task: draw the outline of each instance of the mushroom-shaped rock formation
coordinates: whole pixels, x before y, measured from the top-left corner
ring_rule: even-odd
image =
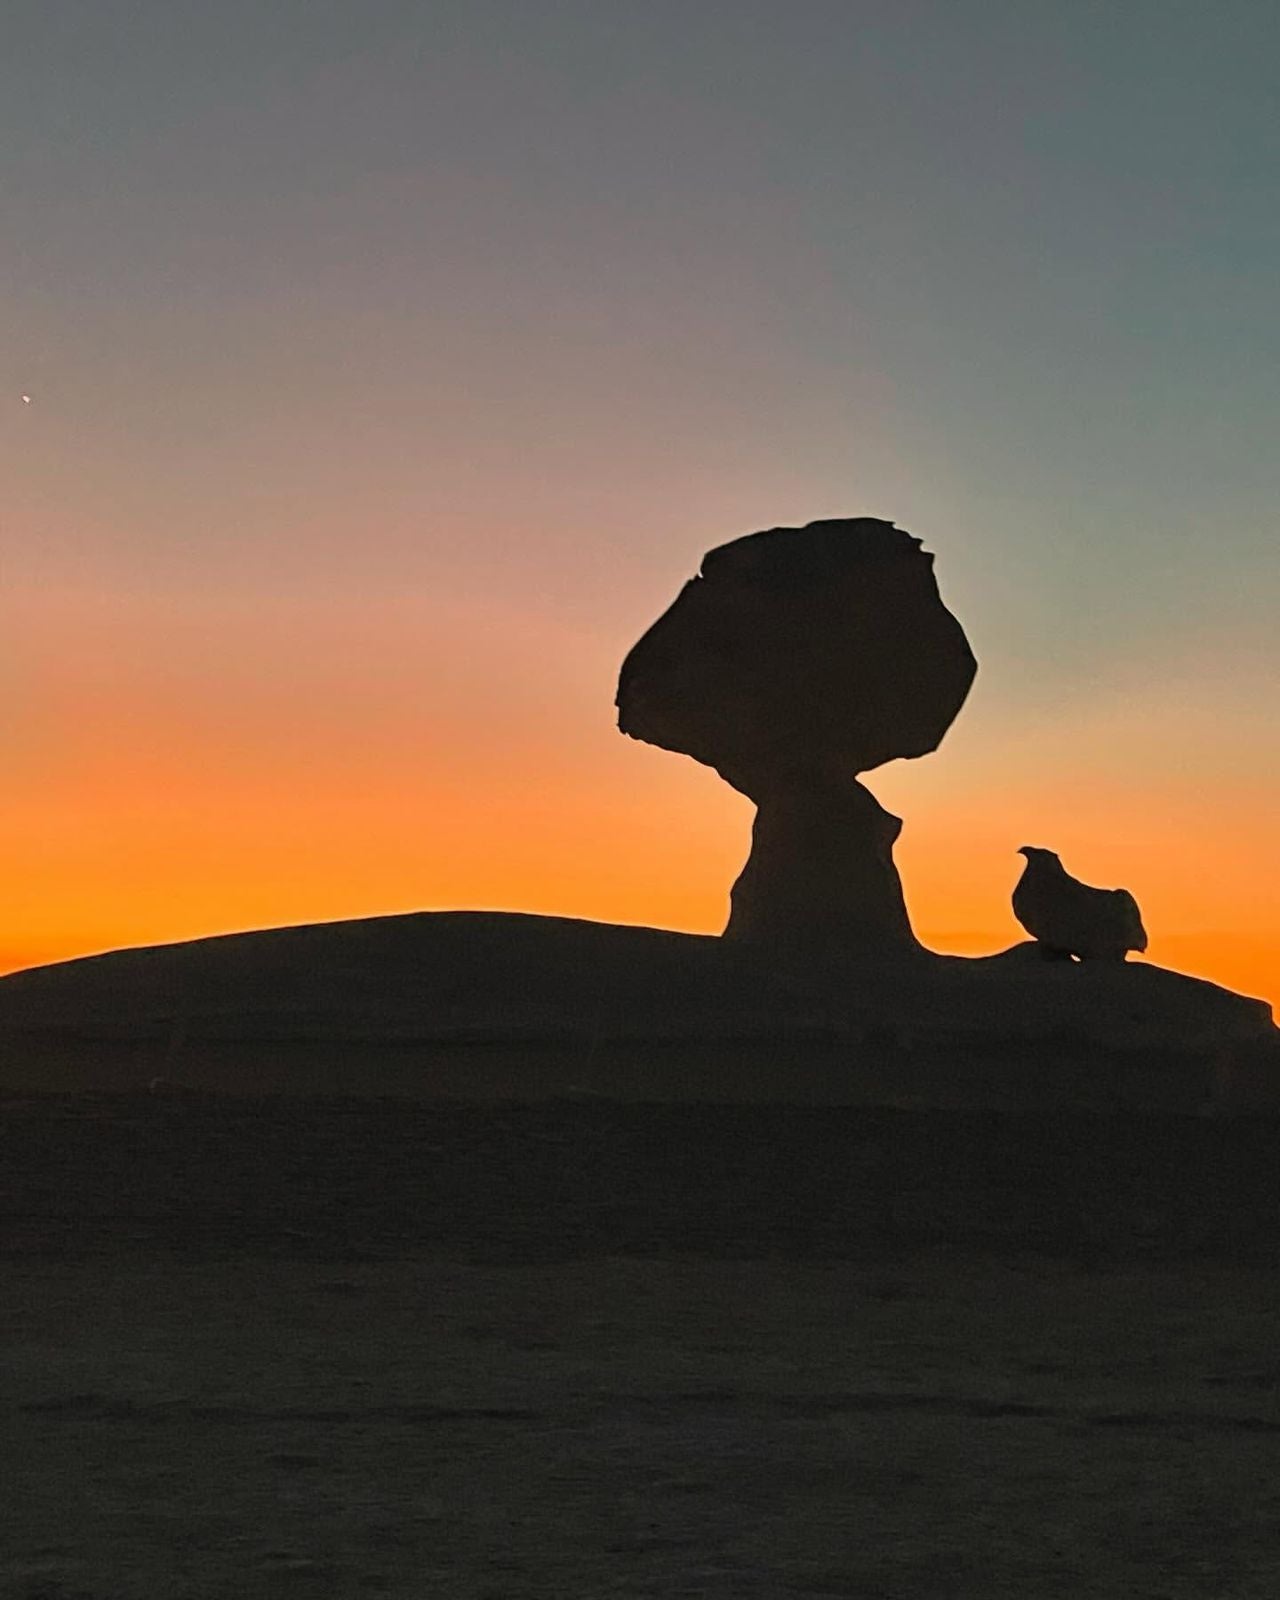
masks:
[[[920,756],[935,750],[965,700],[977,667],[962,628],[940,600],[931,555],[910,534],[876,518],[828,520],[753,533],[711,551],[672,605],[632,648],[621,669],[617,700],[623,733],[708,764],[758,805],[750,859],[734,887],[726,935],[809,960],[916,950],[891,850],[902,825],[855,778],[895,758]]]

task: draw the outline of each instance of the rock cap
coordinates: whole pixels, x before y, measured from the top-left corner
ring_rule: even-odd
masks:
[[[963,629],[940,599],[930,554],[919,539],[879,518],[850,518],[762,530],[717,547],[704,555],[699,572],[633,648],[622,665],[618,690],[619,727],[625,734],[706,763],[752,798],[797,778],[839,782],[898,758],[914,758],[935,750],[967,697],[977,666]]]

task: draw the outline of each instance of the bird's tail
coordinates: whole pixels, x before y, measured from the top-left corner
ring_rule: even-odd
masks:
[[[1122,907],[1125,915],[1125,935],[1128,948],[1140,953],[1145,952],[1148,945],[1148,937],[1142,921],[1140,910],[1135,899],[1129,891],[1122,889],[1113,890],[1118,906]]]

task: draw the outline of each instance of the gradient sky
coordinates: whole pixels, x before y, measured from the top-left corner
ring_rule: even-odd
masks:
[[[917,929],[941,948],[993,950],[1019,936],[1008,906],[1022,842],[1056,847],[1079,877],[1136,891],[1160,961],[1279,999],[1280,381],[1280,8],[1268,0],[343,0],[7,0],[0,23],[0,512],[3,522],[0,967],[223,930],[420,908],[499,907],[715,930],[747,847],[751,807],[704,768],[619,737],[611,701],[619,660],[713,544],[763,526],[837,515],[888,516],[923,538],[981,662],[975,690],[939,754],[872,774],[870,787],[907,821],[898,855]]]

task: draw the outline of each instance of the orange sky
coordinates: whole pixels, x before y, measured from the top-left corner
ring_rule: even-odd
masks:
[[[24,845],[3,851],[10,928],[0,958],[4,970],[125,944],[160,942],[239,928],[427,908],[499,907],[714,932],[724,921],[729,886],[746,853],[750,808],[706,773],[618,739],[619,757],[601,755],[594,772],[538,771],[538,754],[528,750],[523,763],[468,754],[454,762],[415,750],[364,779],[340,756],[327,765],[312,752],[296,750],[237,773],[210,769],[210,752],[171,729],[169,747],[138,761],[99,748],[68,764],[67,785],[9,808]],[[1107,816],[1067,817],[1045,805],[1036,838],[1058,844],[1071,867],[1098,882],[1136,885],[1153,938],[1149,958],[1273,1000],[1280,999],[1280,937],[1263,894],[1247,905],[1235,891],[1250,877],[1249,846],[1239,835],[1217,840],[1207,850],[1192,818],[1167,818],[1154,838],[1146,822],[1140,849],[1116,825],[1147,810],[1143,799],[1114,797]],[[909,816],[898,856],[917,930],[935,948],[974,953],[1000,948],[1021,936],[1006,904],[1021,864],[1011,848],[1032,805]],[[1275,876],[1262,886],[1274,905]]]
[[[159,942],[232,929],[426,908],[499,907],[710,931],[723,925],[729,886],[747,852],[751,807],[706,769],[623,738],[613,728],[612,678],[624,644],[577,625],[555,630],[501,606],[459,606],[424,632],[416,595],[362,604],[293,599],[273,605],[213,598],[175,610],[154,599],[65,593],[45,597],[9,646],[22,654],[34,694],[10,730],[11,763],[0,852],[8,912],[0,960],[6,969],[125,944]],[[1150,958],[1273,999],[1280,995],[1280,866],[1266,849],[1273,793],[1262,770],[1225,762],[1241,736],[1217,725],[1225,776],[1210,784],[1178,762],[1157,764],[1176,737],[1212,749],[1212,728],[1175,685],[1129,693],[1102,711],[1061,708],[1051,727],[992,725],[985,674],[938,754],[879,770],[868,782],[907,821],[898,855],[916,928],[936,948],[978,953],[1021,937],[1007,905],[1023,843],[1050,844],[1081,877],[1136,890],[1152,935]]]

